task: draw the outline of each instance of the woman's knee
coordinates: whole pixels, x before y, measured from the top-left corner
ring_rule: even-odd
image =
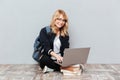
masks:
[[[41,62],[46,62],[50,60],[50,57],[46,55],[43,55],[40,61]]]

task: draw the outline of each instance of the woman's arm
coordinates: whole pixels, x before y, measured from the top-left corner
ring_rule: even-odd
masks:
[[[69,36],[64,36],[66,37],[60,37],[62,45],[60,51],[62,57],[64,54],[64,50],[65,48],[69,48]]]
[[[40,41],[42,44],[44,48],[45,53],[49,55],[49,54],[52,50],[48,36],[47,31],[46,33],[46,28],[42,28],[39,35]]]
[[[56,61],[60,63],[63,62],[63,57],[59,55],[52,51],[50,54],[52,56],[56,58],[58,60]]]

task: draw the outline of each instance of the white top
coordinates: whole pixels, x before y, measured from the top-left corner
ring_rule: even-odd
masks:
[[[53,46],[53,50],[55,53],[60,55],[60,52],[59,54],[60,50],[61,43],[59,37],[60,36],[56,36],[54,40]],[[54,57],[50,57],[54,60],[57,58]]]

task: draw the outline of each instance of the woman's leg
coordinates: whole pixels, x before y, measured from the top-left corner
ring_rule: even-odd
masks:
[[[39,65],[42,70],[44,69],[45,65],[44,63],[40,62],[39,61]]]
[[[41,68],[44,64],[45,67],[45,65],[50,68],[54,69],[54,71],[60,71],[60,65],[56,64],[49,56],[45,55],[43,55],[40,61]]]

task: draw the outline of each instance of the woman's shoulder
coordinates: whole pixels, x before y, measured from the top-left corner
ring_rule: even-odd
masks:
[[[69,35],[64,35],[66,36],[60,36],[62,40],[63,39],[64,40],[69,39]]]
[[[51,32],[51,27],[49,26],[46,26],[42,27],[40,32],[44,32],[47,33]]]
[[[45,30],[46,26],[45,26],[41,28],[41,30]]]
[[[41,31],[45,31],[47,26],[45,26],[40,29]]]

